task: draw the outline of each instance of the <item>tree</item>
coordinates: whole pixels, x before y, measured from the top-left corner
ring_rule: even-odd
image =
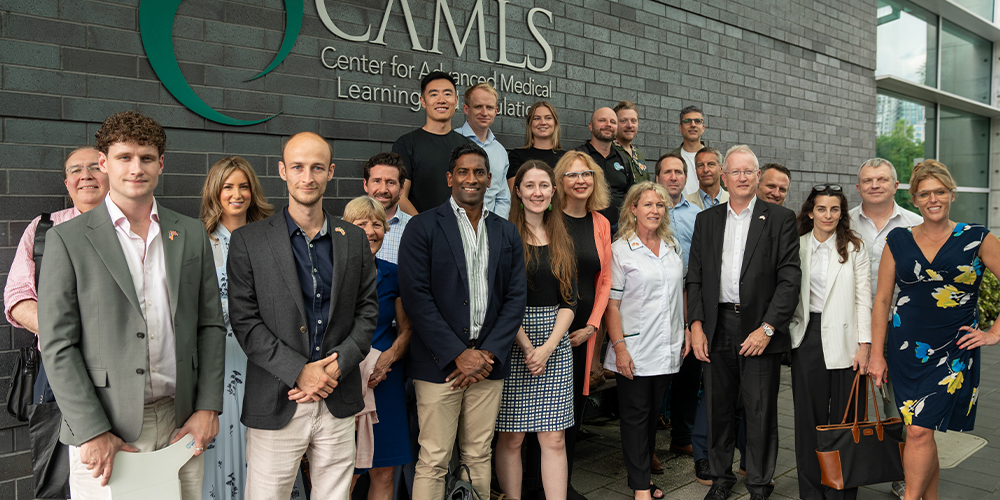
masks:
[[[877,137],[876,144],[877,156],[889,160],[896,168],[899,181],[905,183],[909,181],[912,171],[915,159],[924,157],[924,143],[915,139],[914,126],[906,124],[905,120],[901,119],[895,123],[892,132]],[[916,212],[908,192],[901,190],[896,193],[896,202],[902,207]]]

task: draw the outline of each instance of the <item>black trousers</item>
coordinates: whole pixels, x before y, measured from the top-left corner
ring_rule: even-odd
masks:
[[[798,474],[799,498],[803,500],[854,500],[857,496],[857,489],[835,490],[821,484],[821,472],[816,453],[817,441],[816,426],[841,422],[845,409],[850,403],[849,398],[856,372],[851,368],[826,370],[822,344],[820,313],[811,313],[809,323],[801,345],[791,352],[795,434],[795,452]],[[862,385],[862,394],[859,398],[859,415],[865,411],[866,397],[866,386]],[[848,418],[853,421],[853,409]]]
[[[686,446],[692,444],[692,436],[699,400],[699,391],[701,387],[702,364],[692,352],[684,359],[679,372],[674,376],[670,390],[671,436],[671,445],[676,446]]]
[[[708,430],[709,462],[714,484],[730,488],[737,482],[732,468],[736,438],[735,422],[738,397],[742,396],[746,419],[747,489],[751,494],[758,493],[768,497],[774,489],[770,484],[774,472],[778,449],[777,400],[780,378],[780,353],[748,357],[738,354],[745,336],[740,333],[740,316],[735,311],[720,309],[718,325],[710,350],[710,363],[703,363]]]
[[[619,404],[619,418],[621,433],[621,440],[629,487],[634,490],[648,489],[651,483],[650,476],[650,464],[655,448],[655,440],[660,409],[673,375],[661,375],[644,377],[636,376],[631,380],[617,373],[616,375]]]

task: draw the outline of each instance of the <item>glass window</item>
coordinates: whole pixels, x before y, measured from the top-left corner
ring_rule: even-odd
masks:
[[[926,158],[935,158],[936,130],[935,105],[880,90],[877,96],[876,119],[876,142],[877,156],[889,160],[896,168],[899,182],[908,183],[914,164]],[[904,190],[900,188],[896,195],[896,200],[901,206],[913,210],[913,206]]]
[[[992,43],[966,30],[947,20],[943,21],[941,40],[941,89],[989,105],[990,97]]]
[[[988,187],[989,143],[990,119],[942,106],[940,110],[940,151],[938,159],[948,167],[956,183],[960,186],[984,188]]]
[[[878,0],[878,15],[876,76],[892,75],[932,87],[937,87],[937,16],[905,0]]]
[[[986,225],[987,223],[987,208],[989,200],[989,193],[982,193],[958,192],[954,203],[952,204],[949,215],[950,220],[958,222],[976,223]]]
[[[955,3],[982,17],[988,21],[993,21],[994,0],[951,0]]]

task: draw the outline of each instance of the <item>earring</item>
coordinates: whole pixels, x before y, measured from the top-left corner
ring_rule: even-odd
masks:
[[[523,209],[524,207],[523,203],[524,202],[520,203],[520,208]]]
[[[553,205],[550,203],[548,206],[547,210],[551,212],[553,209]]]

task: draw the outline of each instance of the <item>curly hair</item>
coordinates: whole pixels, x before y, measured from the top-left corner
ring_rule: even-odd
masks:
[[[248,207],[246,212],[247,218],[247,223],[255,222],[266,218],[273,214],[274,210],[272,205],[267,202],[260,182],[254,170],[247,160],[238,156],[229,156],[219,160],[211,167],[202,190],[202,199],[200,219],[206,227],[207,232],[212,235],[220,224],[223,208],[221,202],[221,192],[226,179],[234,172],[238,170],[243,172],[248,179],[251,193],[250,199],[246,201]]]
[[[106,155],[111,145],[115,143],[133,143],[143,146],[155,146],[160,156],[164,154],[166,142],[166,137],[163,127],[156,121],[136,111],[131,110],[114,114],[107,118],[95,135],[97,150]]]

